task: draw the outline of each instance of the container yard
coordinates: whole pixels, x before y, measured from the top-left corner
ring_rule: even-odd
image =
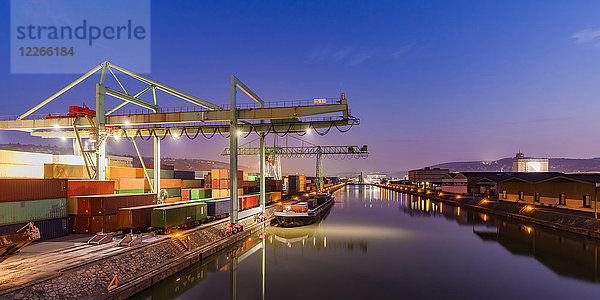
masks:
[[[0,188],[7,192],[0,194],[0,236],[8,236],[31,224],[39,230],[39,237],[15,253],[6,246],[1,258],[0,275],[11,280],[0,282],[0,297],[13,297],[13,292],[24,288],[32,282],[50,280],[58,274],[67,274],[69,269],[86,268],[102,260],[118,260],[140,249],[149,252],[163,253],[164,249],[151,250],[169,240],[177,247],[187,248],[194,243],[224,241],[231,244],[238,239],[237,235],[244,236],[260,226],[264,226],[264,221],[257,222],[254,215],[240,217],[246,229],[245,234],[227,235],[228,226],[232,203],[228,187],[231,183],[229,169],[214,169],[200,173],[196,171],[176,170],[168,166],[160,172],[161,190],[166,191],[167,197],[159,198],[160,193],[152,192],[155,178],[141,167],[113,166],[106,167],[107,180],[97,180],[83,179],[85,174],[80,171],[72,171],[81,168],[86,173],[85,165],[51,164],[41,161],[44,165],[44,178],[32,178],[22,174],[12,174],[12,178],[0,178]],[[273,212],[281,208],[281,201],[314,189],[314,183],[307,182],[304,176],[291,176],[294,186],[286,190],[283,185],[285,180],[265,179],[265,200],[261,199],[259,173],[238,171],[236,189],[239,195],[235,205],[240,213],[258,209],[264,203],[271,219]],[[2,164],[9,165],[18,157],[44,157],[44,154],[13,151]],[[177,237],[194,236],[191,232],[197,233],[197,240],[186,240]],[[41,262],[48,268],[43,272],[34,266]],[[222,226],[215,238],[214,226]],[[209,253],[215,250],[203,247],[204,252]]]

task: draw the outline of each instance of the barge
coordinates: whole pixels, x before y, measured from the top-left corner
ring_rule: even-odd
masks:
[[[283,211],[275,213],[275,217],[279,225],[283,227],[293,227],[309,225],[320,221],[328,214],[335,201],[335,197],[328,193],[319,193],[313,198],[309,198],[304,201],[298,202],[294,204],[284,205]]]

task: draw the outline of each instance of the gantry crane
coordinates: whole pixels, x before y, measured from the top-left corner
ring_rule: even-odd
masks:
[[[329,157],[340,156],[344,158],[367,158],[369,153],[366,144],[360,147],[355,145],[349,146],[331,146],[317,145],[292,136],[291,137],[302,142],[302,146],[279,146],[275,140],[273,147],[266,147],[267,155],[274,156],[273,160],[278,161],[278,157],[293,158],[316,157],[316,183],[317,191],[321,191],[323,188],[323,168],[322,161],[324,156]],[[251,141],[238,147],[237,155],[260,155],[260,147],[254,147],[248,146],[256,140]],[[230,148],[226,148],[221,155],[226,156],[230,155]],[[308,145],[304,145],[306,142]]]

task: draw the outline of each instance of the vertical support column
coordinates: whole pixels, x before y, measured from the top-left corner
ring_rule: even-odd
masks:
[[[265,300],[265,296],[266,268],[266,252],[265,248],[266,244],[264,236],[261,242],[262,245],[261,250],[261,300]]]
[[[238,153],[237,136],[237,120],[236,97],[236,78],[232,73],[231,78],[231,88],[230,121],[230,126],[229,130],[230,136],[230,207],[230,224],[236,224],[238,220],[238,206],[237,183],[237,157]]]
[[[96,180],[105,180],[106,156],[106,140],[105,133],[106,135],[105,127],[106,123],[105,108],[105,97],[106,91],[104,85],[105,78],[108,62],[103,62],[100,81],[96,86],[96,157]]]
[[[261,208],[261,212],[264,213],[265,211],[266,197],[266,193],[265,189],[266,189],[265,166],[266,162],[265,161],[265,154],[266,156],[265,149],[265,134],[261,132],[260,137],[260,160],[259,158],[260,164],[260,184],[260,196],[261,202],[260,204]]]
[[[161,150],[160,148],[161,142],[159,137],[155,136],[153,141],[154,141],[154,155],[153,159],[154,165],[154,179],[153,184],[154,192],[158,195],[160,191],[160,185],[161,187],[160,181],[161,181],[160,177],[161,167]]]
[[[316,186],[317,192],[321,191],[323,187],[323,182],[322,159],[322,155],[320,147],[318,147],[316,161],[316,179],[317,183]]]

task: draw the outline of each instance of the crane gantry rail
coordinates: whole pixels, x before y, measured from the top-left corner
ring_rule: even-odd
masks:
[[[318,145],[310,143],[310,146],[280,146],[266,147],[265,150],[269,154],[285,158],[312,157],[316,157],[316,169],[315,176],[317,180],[317,184],[316,185],[317,191],[321,191],[323,187],[323,168],[322,161],[323,157],[337,157],[341,156],[347,158],[367,158],[369,154],[366,144],[360,147],[355,145],[349,146],[334,146]],[[237,155],[244,155],[248,156],[255,155],[260,155],[261,151],[260,147],[238,147]],[[232,153],[230,148],[227,148],[220,154],[223,156],[228,156]],[[308,143],[308,142],[300,140],[304,143]]]

